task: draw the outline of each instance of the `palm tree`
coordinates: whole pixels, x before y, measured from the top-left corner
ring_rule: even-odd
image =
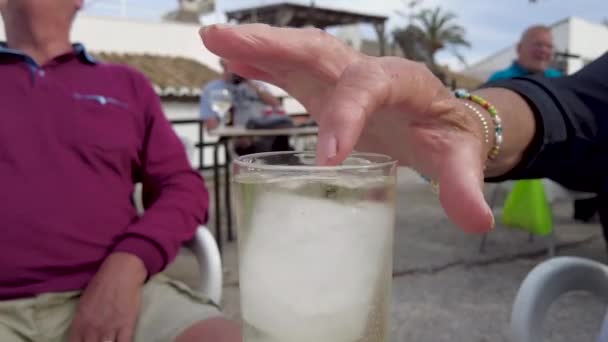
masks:
[[[465,61],[463,56],[458,50],[459,47],[471,47],[470,41],[465,40],[466,32],[463,26],[453,23],[457,17],[453,12],[442,10],[439,6],[432,9],[427,9],[423,10],[414,17],[416,22],[420,27],[424,35],[423,40],[432,65],[436,65],[435,58],[437,52],[443,49],[448,48],[463,64]]]
[[[431,58],[425,43],[425,34],[420,27],[412,24],[400,29],[395,29],[392,33],[395,44],[397,44],[403,53],[404,57],[416,61],[423,62],[428,65],[432,64]]]

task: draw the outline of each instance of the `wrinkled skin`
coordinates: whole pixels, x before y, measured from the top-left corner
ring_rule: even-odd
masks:
[[[260,24],[234,26],[216,25],[200,29],[203,42],[209,50],[227,60],[232,71],[245,77],[262,80],[283,88],[302,103],[319,124],[318,162],[322,164],[335,165],[344,160],[353,149],[385,153],[399,160],[400,164],[408,166],[438,181],[441,187],[440,201],[451,220],[467,232],[485,232],[493,226],[493,216],[483,197],[483,169],[489,147],[482,144],[483,131],[479,123],[425,66],[400,58],[385,57],[381,58],[365,56],[351,49],[327,33],[316,29],[276,28]]]

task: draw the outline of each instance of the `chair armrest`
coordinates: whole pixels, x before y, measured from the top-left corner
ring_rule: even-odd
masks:
[[[222,296],[223,276],[222,265],[220,253],[215,239],[205,226],[200,226],[197,230],[194,238],[186,246],[191,249],[197,259],[200,273],[200,277],[199,291],[208,298],[218,305],[220,304]]]
[[[586,291],[608,300],[608,267],[594,261],[576,257],[556,257],[542,263],[533,269],[528,275],[520,287],[513,306],[511,320],[512,341],[517,342],[542,342],[542,325],[550,305],[565,293],[573,291]]]

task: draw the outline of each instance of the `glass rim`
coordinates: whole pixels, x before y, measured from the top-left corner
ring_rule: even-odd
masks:
[[[378,169],[395,166],[398,161],[385,154],[365,152],[353,152],[347,157],[361,157],[371,162],[371,164],[361,165],[342,165],[330,166],[308,165],[266,164],[255,164],[244,160],[249,159],[257,159],[271,156],[290,155],[307,154],[316,155],[315,151],[281,151],[277,152],[264,152],[251,154],[240,156],[234,159],[233,163],[241,167],[250,168],[267,171],[344,171]],[[369,160],[372,158],[385,159],[382,161]]]

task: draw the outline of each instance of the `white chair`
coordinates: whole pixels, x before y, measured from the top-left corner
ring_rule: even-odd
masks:
[[[186,245],[194,254],[198,262],[200,277],[198,290],[207,298],[219,305],[222,297],[223,279],[223,274],[221,258],[218,246],[213,236],[205,226],[200,226],[197,230],[195,237],[189,242]]]
[[[199,226],[194,237],[194,238],[184,245],[192,251],[198,263],[200,275],[198,290],[207,298],[219,305],[222,297],[223,279],[223,274],[221,256],[216,240],[205,226]],[[138,213],[142,214],[144,210],[141,197],[142,186],[140,182],[135,185],[133,197]]]
[[[525,279],[520,288],[514,302],[511,318],[511,337],[513,342],[543,342],[542,326],[549,307],[563,294],[574,291],[587,291],[608,301],[608,267],[598,262],[577,257],[556,257],[542,263],[533,269]],[[599,334],[598,342],[608,342],[608,314],[605,319]]]

